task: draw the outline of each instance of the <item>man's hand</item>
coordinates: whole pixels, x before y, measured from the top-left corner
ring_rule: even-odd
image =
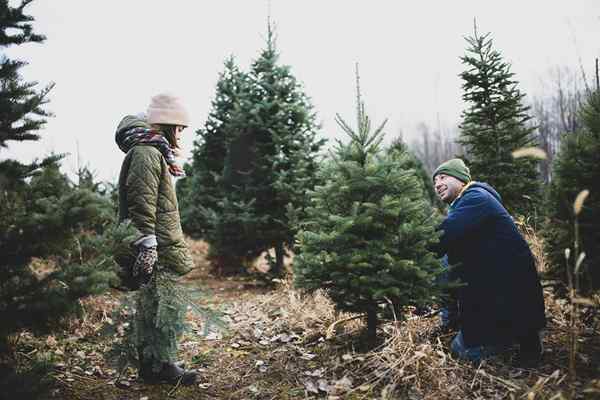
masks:
[[[142,245],[138,247],[139,251],[134,264],[132,272],[134,278],[137,278],[140,282],[142,284],[149,282],[153,272],[154,266],[158,259],[157,246],[147,247]]]

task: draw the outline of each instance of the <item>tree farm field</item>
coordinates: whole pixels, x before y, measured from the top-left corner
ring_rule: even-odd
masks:
[[[180,353],[187,366],[198,370],[201,376],[196,385],[189,387],[173,385],[146,385],[138,381],[136,370],[131,366],[121,371],[109,355],[115,341],[123,339],[126,320],[121,304],[128,294],[116,291],[83,300],[85,312],[81,318],[72,320],[61,334],[37,336],[24,332],[19,335],[15,359],[24,369],[36,358],[45,357],[54,361],[55,367],[50,373],[54,382],[45,399],[308,399],[426,399],[530,398],[550,399],[567,398],[571,390],[568,377],[568,330],[566,301],[554,299],[550,290],[545,291],[548,312],[551,316],[544,338],[545,351],[542,363],[537,369],[526,370],[511,366],[511,355],[486,361],[478,367],[452,358],[448,347],[452,335],[434,335],[438,317],[426,315],[419,316],[407,309],[402,321],[384,321],[380,328],[380,344],[375,350],[366,351],[360,347],[364,325],[351,314],[336,313],[332,304],[322,293],[307,295],[297,292],[286,280],[267,286],[263,281],[247,277],[224,278],[212,276],[206,257],[208,247],[204,242],[188,240],[197,268],[185,277],[185,285],[192,288],[201,286],[209,295],[204,305],[221,312],[227,328],[203,334],[203,321],[189,312],[187,321],[191,328],[181,340]],[[591,314],[582,320],[577,359],[578,378],[575,389],[580,398],[594,398],[600,394],[599,381],[593,380],[600,357],[600,339],[592,333],[596,327]]]

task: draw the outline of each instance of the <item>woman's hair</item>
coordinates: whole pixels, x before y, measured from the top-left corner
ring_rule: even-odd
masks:
[[[177,125],[165,124],[154,124],[153,127],[158,130],[162,132],[168,141],[172,148],[179,148],[179,145],[177,141],[176,134],[176,129]]]

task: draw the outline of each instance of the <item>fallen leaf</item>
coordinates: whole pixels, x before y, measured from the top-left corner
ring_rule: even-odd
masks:
[[[331,388],[327,380],[323,379],[319,379],[317,383],[318,384],[318,388],[319,390],[327,393],[329,392]]]
[[[303,353],[300,358],[306,360],[310,361],[316,357],[316,354],[310,353]]]
[[[317,387],[312,380],[311,380],[308,379],[303,382],[306,390],[308,391],[306,392],[317,394],[319,393],[319,391]]]
[[[55,337],[53,336],[48,336],[48,338],[46,340],[46,345],[50,347],[55,347],[57,345],[57,341]]]
[[[125,380],[121,380],[121,381],[116,382],[115,386],[122,389],[126,389],[130,387],[131,386],[130,382],[129,382]]]

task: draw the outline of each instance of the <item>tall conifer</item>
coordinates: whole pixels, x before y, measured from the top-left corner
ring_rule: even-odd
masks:
[[[529,107],[523,104],[524,94],[519,90],[510,65],[494,47],[490,34],[480,35],[475,27],[473,35],[466,38],[468,45],[466,53],[461,59],[466,70],[460,75],[463,81],[463,99],[467,105],[467,109],[463,111],[462,116],[460,143],[466,146],[468,163],[474,179],[491,184],[501,194],[504,204],[510,212],[524,215],[532,213],[540,197],[540,184],[536,161],[530,158],[513,159],[511,154],[514,150],[534,144],[534,128],[530,123]]]
[[[600,89],[590,93],[580,112],[582,127],[579,131],[563,136],[559,153],[554,162],[553,179],[551,183],[548,207],[548,219],[543,231],[550,260],[550,275],[563,281],[566,287],[568,276],[566,268],[570,268],[574,276],[574,261],[580,256],[574,251],[585,252],[585,258],[580,268],[581,291],[587,294],[594,290],[600,289]],[[577,217],[578,240],[575,234],[575,217],[573,203],[579,192],[586,189],[590,193]],[[565,260],[565,252],[566,248],[571,249],[571,257],[569,261]]]
[[[48,102],[47,95],[52,88],[53,83],[41,89],[37,89],[38,82],[24,82],[20,74],[21,68],[28,64],[24,61],[10,59],[3,53],[0,57],[0,147],[7,147],[7,141],[19,141],[38,140],[39,136],[37,132],[45,125],[46,118],[51,114],[42,107]],[[4,49],[14,45],[20,45],[30,43],[41,43],[45,40],[45,36],[34,33],[32,25],[33,17],[24,13],[25,7],[30,4],[33,0],[22,0],[19,6],[13,7],[9,5],[9,0],[0,0],[0,48]]]

